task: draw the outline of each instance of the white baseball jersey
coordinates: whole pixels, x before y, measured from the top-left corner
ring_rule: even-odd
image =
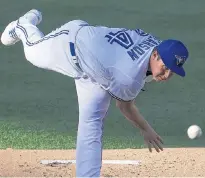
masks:
[[[96,82],[100,84],[104,89],[108,90],[111,95],[115,98],[120,100],[127,101],[133,100],[138,94],[141,90],[144,85],[145,81],[146,73],[148,69],[150,56],[155,46],[157,46],[161,41],[150,34],[144,32],[140,29],[132,30],[120,28],[111,28],[100,26],[85,26],[78,31],[76,38],[76,53],[79,59],[80,66],[87,75]]]
[[[36,66],[61,73],[74,78],[81,78],[85,74],[94,82],[98,83],[114,97],[120,100],[129,101],[134,99],[141,90],[144,84],[150,56],[152,51],[161,41],[157,39],[153,36],[144,32],[140,29],[132,30],[121,28],[111,28],[100,26],[91,26],[85,22],[80,20],[76,20],[65,24],[49,34],[43,37],[42,33],[37,28],[30,25],[31,27],[27,29],[21,25],[19,25],[16,31],[20,36],[25,48],[25,55],[28,61],[29,61]],[[74,56],[77,56],[82,72],[74,63]],[[71,41],[74,45],[76,55],[70,53],[72,53],[69,46]]]

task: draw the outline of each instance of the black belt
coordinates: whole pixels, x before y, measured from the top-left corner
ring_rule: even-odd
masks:
[[[78,69],[80,69],[83,73],[83,71],[78,62],[77,56],[76,55],[74,43],[70,42],[69,41],[70,51],[71,55],[74,62]]]

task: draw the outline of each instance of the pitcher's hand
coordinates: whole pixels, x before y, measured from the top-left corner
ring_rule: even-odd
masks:
[[[148,147],[150,152],[152,152],[152,147],[155,148],[156,151],[159,152],[161,151],[159,150],[163,151],[163,147],[162,146],[163,142],[160,136],[150,127],[149,127],[145,130],[141,130],[141,132],[144,138],[145,142],[146,143]]]

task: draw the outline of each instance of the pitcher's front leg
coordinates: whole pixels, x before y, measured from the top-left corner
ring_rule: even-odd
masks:
[[[104,90],[98,85],[93,84],[89,81],[83,79],[79,80],[75,80],[78,97],[79,109],[79,120],[78,131],[77,142],[76,165],[76,177],[99,177],[102,164],[102,145],[103,125],[103,121],[107,113],[110,104],[111,96]]]

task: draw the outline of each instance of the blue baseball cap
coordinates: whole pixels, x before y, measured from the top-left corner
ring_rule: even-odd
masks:
[[[188,58],[189,54],[187,49],[184,44],[180,41],[171,39],[169,39],[161,42],[156,48],[160,56],[166,67],[172,71],[173,72],[183,77],[185,76],[185,72],[183,68],[183,64],[185,63]]]

